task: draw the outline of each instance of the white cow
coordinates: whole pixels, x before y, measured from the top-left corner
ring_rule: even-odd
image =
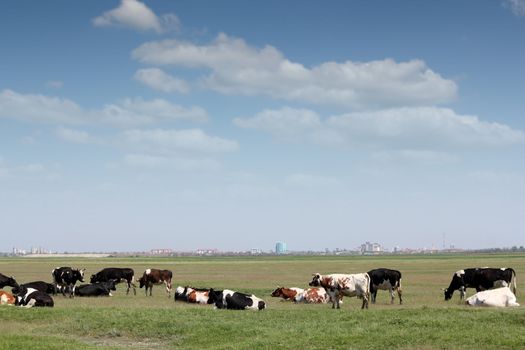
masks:
[[[325,288],[332,301],[332,308],[340,308],[340,295],[349,296],[349,297],[356,296],[363,299],[362,308],[368,308],[370,292],[369,288],[370,284],[370,278],[367,273],[351,274],[338,274],[322,275],[318,273],[313,275],[313,279],[309,284],[310,286],[321,287]]]
[[[503,287],[501,288],[493,289],[479,292],[472,296],[466,299],[466,304],[472,306],[488,306],[497,307],[520,306],[516,301],[516,297],[512,292],[509,287]]]

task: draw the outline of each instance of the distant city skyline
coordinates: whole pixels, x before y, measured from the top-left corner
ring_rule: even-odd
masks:
[[[97,0],[77,2],[58,0],[49,2],[22,0],[3,2],[0,14],[0,201],[0,251],[10,252],[13,247],[43,246],[59,251],[141,251],[163,248],[186,251],[208,248],[224,251],[274,250],[276,241],[286,242],[289,250],[302,251],[357,247],[367,240],[388,247],[441,247],[445,232],[447,244],[466,249],[524,245],[525,209],[525,106],[523,96],[525,77],[525,0],[463,1],[309,1]]]

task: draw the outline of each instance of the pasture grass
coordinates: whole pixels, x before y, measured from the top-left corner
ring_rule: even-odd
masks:
[[[457,293],[450,302],[444,302],[441,288],[447,287],[453,273],[459,269],[476,266],[513,267],[518,273],[518,282],[524,280],[525,254],[486,255],[460,255],[351,257],[332,257],[161,258],[42,259],[14,258],[0,259],[0,272],[15,276],[20,283],[36,280],[50,281],[52,269],[57,266],[86,267],[88,276],[105,267],[134,267],[137,277],[147,268],[168,268],[174,272],[174,285],[190,285],[201,287],[227,288],[256,294],[267,302],[268,309],[260,312],[223,310],[216,310],[209,306],[192,305],[168,299],[161,286],[154,286],[153,297],[146,297],[143,290],[137,288],[137,295],[126,295],[124,285],[119,285],[114,297],[100,298],[73,298],[55,297],[55,308],[38,308],[26,309],[4,306],[0,308],[3,319],[0,335],[0,349],[282,349],[368,349],[379,348],[402,349],[525,349],[525,311],[523,307],[508,309],[473,309],[459,304]],[[277,286],[307,287],[313,273],[343,272],[348,273],[362,272],[379,267],[398,268],[403,274],[403,305],[390,305],[386,291],[379,291],[377,303],[368,310],[360,310],[360,299],[345,298],[340,310],[332,310],[330,305],[309,305],[284,302],[269,296]]]

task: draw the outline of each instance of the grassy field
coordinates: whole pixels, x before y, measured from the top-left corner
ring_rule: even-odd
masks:
[[[404,349],[525,349],[525,308],[505,309],[473,309],[459,304],[457,292],[450,302],[444,302],[442,288],[447,287],[453,273],[459,269],[478,266],[513,267],[518,273],[518,302],[522,303],[519,283],[525,280],[525,254],[508,255],[463,255],[351,257],[264,257],[230,258],[155,258],[50,259],[10,258],[0,259],[0,272],[15,276],[20,283],[36,280],[51,280],[51,269],[58,266],[86,267],[88,276],[105,267],[130,267],[136,270],[136,278],[147,268],[166,268],[174,271],[174,285],[189,285],[200,287],[226,288],[253,293],[266,300],[268,309],[260,312],[245,311],[215,310],[211,307],[181,303],[168,299],[161,285],[154,287],[153,297],[145,297],[143,289],[137,289],[137,296],[126,295],[124,285],[118,285],[116,296],[108,298],[73,298],[55,297],[55,309],[26,309],[4,306],[0,308],[3,319],[0,335],[0,349],[200,349],[204,348],[223,349],[315,349],[371,349],[375,348]],[[309,305],[284,302],[269,296],[277,286],[306,287],[313,273],[343,272],[348,273],[364,272],[376,267],[387,267],[400,270],[403,274],[404,305],[390,305],[387,293],[379,290],[377,303],[368,310],[360,310],[360,301],[355,298],[345,298],[341,310],[332,310],[330,305]]]

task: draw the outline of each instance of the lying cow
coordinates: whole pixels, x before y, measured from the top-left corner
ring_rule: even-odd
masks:
[[[505,307],[520,306],[516,301],[516,296],[512,292],[509,287],[501,287],[503,288],[498,288],[479,292],[465,300],[466,305],[473,306]]]
[[[15,294],[19,294],[22,287],[35,289],[45,293],[55,295],[58,291],[56,287],[56,285],[42,281],[33,281],[35,282],[30,282],[22,284],[20,286],[12,288],[12,292]]]
[[[0,305],[14,305],[16,301],[16,297],[13,294],[0,290]]]
[[[369,293],[370,278],[367,273],[351,274],[337,274],[323,275],[316,273],[313,278],[309,285],[316,287],[324,287],[328,294],[329,294],[332,301],[332,308],[340,309],[340,296],[342,295],[351,297],[356,296],[363,299],[362,309],[366,308],[368,309],[369,298],[370,292]]]
[[[111,280],[107,282],[94,283],[81,285],[77,287],[74,287],[74,291],[73,291],[76,296],[86,297],[103,296],[112,296],[111,291],[116,291],[116,284],[115,280]]]
[[[91,276],[90,283],[105,282],[109,282],[110,280],[114,280],[118,283],[124,281],[127,283],[127,289],[126,294],[128,295],[131,287],[133,287],[134,296],[136,293],[136,285],[132,282],[134,282],[134,270],[130,268],[104,268],[104,269]]]
[[[308,288],[308,289],[304,291],[304,302],[309,303],[326,303],[331,300],[329,295],[324,288],[320,288],[314,287],[312,288]],[[341,299],[338,303],[342,303]]]
[[[368,273],[370,279],[370,290],[372,303],[375,304],[378,290],[389,290],[391,298],[391,304],[393,304],[395,297],[395,292],[397,292],[399,299],[399,303],[402,304],[401,276],[401,272],[396,270],[389,269],[383,268],[371,270]]]
[[[139,280],[139,288],[145,287],[145,292],[147,296],[148,287],[150,291],[150,296],[152,296],[152,289],[153,285],[165,283],[166,292],[171,299],[172,281],[172,271],[168,270],[150,269],[146,269],[143,275]]]
[[[516,272],[511,268],[467,268],[469,269],[460,270],[455,273],[448,288],[444,289],[445,300],[450,300],[455,290],[460,290],[460,301],[465,297],[467,288],[475,288],[476,292],[501,287],[512,286],[514,295],[516,292]]]
[[[210,289],[198,288],[188,287],[190,286],[182,287],[180,286],[176,288],[175,294],[175,298],[174,296],[175,301],[179,300],[180,301],[185,301],[189,303],[206,304],[212,304],[209,301],[209,293]]]
[[[28,288],[22,287],[15,301],[15,305],[19,306],[32,307],[34,306],[39,307],[54,307],[54,302],[52,297],[46,293],[40,291],[33,288]]]
[[[255,310],[262,310],[266,308],[266,303],[261,299],[253,295],[237,292],[231,290],[215,291],[212,289],[210,289],[209,294],[209,303],[214,304],[216,308],[221,309],[246,310],[246,309]]]
[[[271,295],[273,297],[279,297],[285,300],[291,300],[295,302],[300,302],[304,300],[304,296],[305,290],[300,288],[294,287],[290,288],[282,287],[276,287],[278,288],[274,290]]]
[[[18,287],[18,283],[16,281],[13,276],[11,276],[9,277],[0,273],[0,288],[3,288],[7,286],[14,287]]]

